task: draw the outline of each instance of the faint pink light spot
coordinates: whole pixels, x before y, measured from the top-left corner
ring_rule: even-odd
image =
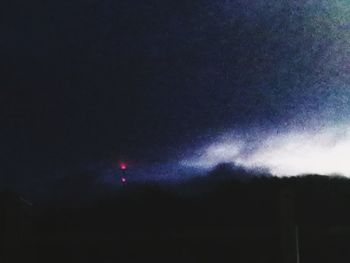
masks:
[[[125,170],[126,170],[127,167],[125,163],[121,163],[120,165],[120,169]]]
[[[124,177],[122,177],[121,180],[122,183],[126,183],[126,178]]]

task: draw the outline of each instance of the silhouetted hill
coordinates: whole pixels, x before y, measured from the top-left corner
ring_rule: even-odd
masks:
[[[31,239],[25,238],[23,249],[38,262],[48,259],[58,262],[74,255],[78,262],[93,258],[97,261],[109,262],[118,258],[123,262],[137,262],[144,259],[160,262],[174,253],[174,258],[168,262],[187,262],[184,258],[192,258],[196,262],[213,262],[215,258],[224,263],[227,256],[231,261],[248,262],[281,262],[280,237],[283,225],[288,224],[298,226],[301,242],[301,255],[310,262],[335,262],[346,262],[350,257],[349,253],[338,254],[337,247],[341,248],[350,241],[350,180],[339,176],[331,177],[316,175],[306,175],[298,177],[282,178],[250,175],[248,180],[241,180],[239,176],[231,178],[227,174],[220,176],[221,168],[216,170],[209,176],[174,185],[156,184],[130,184],[107,195],[102,195],[93,202],[82,205],[73,204],[66,199],[43,206],[33,204]],[[60,253],[56,260],[50,255]],[[2,205],[6,198],[0,194]],[[11,215],[14,219],[20,215]],[[28,252],[27,248],[37,252]]]

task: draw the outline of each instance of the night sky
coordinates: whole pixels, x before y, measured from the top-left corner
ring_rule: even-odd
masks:
[[[0,62],[2,74],[0,80],[1,159],[0,164],[1,184],[11,187],[41,186],[80,167],[102,167],[102,171],[108,170],[108,163],[120,160],[128,161],[144,180],[162,175],[166,177],[179,176],[179,170],[210,168],[221,162],[234,162],[250,168],[265,167],[277,175],[293,175],[305,172],[334,173],[350,173],[350,168],[339,157],[350,153],[350,3],[345,0],[321,0],[271,1],[249,0],[180,0],[176,1],[162,0],[141,1],[113,0],[11,1],[2,2],[0,10]]]

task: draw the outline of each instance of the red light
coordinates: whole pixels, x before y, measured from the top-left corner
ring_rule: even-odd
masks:
[[[125,170],[126,170],[127,167],[125,163],[121,163],[120,165],[120,169]]]

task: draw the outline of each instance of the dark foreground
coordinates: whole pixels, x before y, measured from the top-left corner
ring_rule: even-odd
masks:
[[[269,178],[257,178],[245,182],[234,180],[213,180],[197,181],[174,187],[148,186],[128,186],[114,194],[94,202],[79,204],[66,200],[43,206],[26,203],[14,193],[2,193],[1,203],[3,214],[1,224],[1,262],[202,262],[319,262],[350,262],[350,252],[348,245],[350,241],[350,180],[342,178],[331,178],[316,176],[307,176],[296,178],[285,179]]]

